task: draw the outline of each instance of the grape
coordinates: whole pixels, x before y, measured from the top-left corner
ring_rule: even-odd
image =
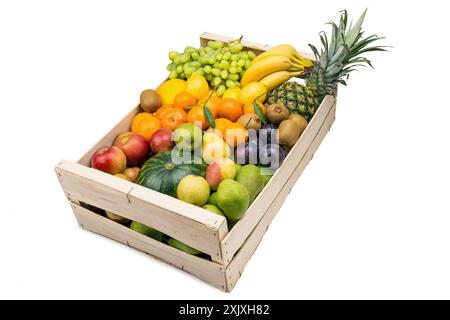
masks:
[[[235,82],[235,86],[238,88],[240,88],[240,86],[241,86],[239,81],[233,81]]]
[[[221,72],[220,69],[216,68],[213,68],[211,72],[214,76],[220,76]]]
[[[191,46],[186,46],[188,47],[185,47],[184,53],[187,54],[191,54],[192,52],[196,52],[197,50],[197,49]]]
[[[210,65],[205,65],[204,68],[204,72],[207,74],[211,73],[212,69]]]
[[[186,77],[186,74],[183,72],[179,74],[179,77],[183,79],[187,78]]]
[[[222,79],[226,79],[228,75],[228,71],[226,70],[222,70],[220,74],[220,75]]]
[[[216,92],[218,96],[222,96],[223,94],[226,90],[226,86],[222,84],[223,85],[221,85],[217,88]]]
[[[247,52],[243,52],[239,53],[239,58],[245,60],[249,59]]]
[[[223,43],[219,41],[208,41],[207,46],[215,50],[219,49],[223,47]]]
[[[179,77],[177,76],[179,76],[177,71],[176,70],[172,70],[170,73],[169,78],[171,79],[175,79]]]
[[[229,52],[227,52],[223,54],[223,60],[230,60],[231,56],[231,53]]]
[[[232,80],[227,80],[226,82],[226,86],[229,88],[234,88],[235,86],[235,82]]]
[[[243,70],[242,67],[237,67],[237,73],[242,73]]]
[[[176,67],[177,67],[175,63],[171,63],[169,64],[168,64],[166,68],[167,68],[167,71],[171,71],[170,72],[176,69]]]
[[[190,77],[195,70],[189,69],[188,72],[185,72],[187,80],[189,77],[190,79]]]
[[[252,61],[248,60],[246,61],[245,62],[245,66],[244,64],[245,69],[249,69],[248,68],[251,62]]]
[[[247,61],[249,60],[240,59],[238,62],[238,66],[241,67],[245,66],[246,62]]]
[[[215,77],[212,81],[212,83],[213,87],[217,87],[218,86],[222,83],[222,79],[219,77]]]
[[[219,65],[221,69],[228,69],[230,67],[230,63],[226,60],[222,60]]]
[[[237,74],[229,74],[228,77],[228,79],[235,81],[238,81],[239,79],[239,75]]]
[[[250,60],[254,60],[256,58],[256,54],[252,51],[248,51],[248,53],[247,51],[248,57]]]
[[[235,61],[239,60],[239,56],[237,54],[233,54],[231,57],[232,62],[233,61]]]
[[[190,59],[190,54],[185,53],[181,55],[180,54],[181,59],[181,63],[185,63],[189,61]]]
[[[205,49],[204,48],[200,48],[199,51],[200,56],[204,56],[206,53]]]
[[[223,59],[223,55],[220,53],[218,53],[215,58],[216,58],[217,61],[219,61]]]
[[[237,61],[232,61],[230,65],[232,67],[236,67],[234,68],[238,67],[238,65]]]
[[[193,52],[192,54],[191,52],[191,56],[192,60],[198,60],[200,56],[201,55],[197,52]]]
[[[183,63],[182,60],[182,55],[179,55],[174,58],[174,63],[177,65],[179,65]]]
[[[211,82],[214,78],[214,75],[212,73],[208,73],[207,75],[206,73],[206,77],[207,81]]]
[[[183,65],[179,65],[176,67],[176,71],[179,73],[182,73],[184,69],[183,70]]]
[[[204,48],[207,53],[210,53],[214,51],[215,50],[209,47],[206,47]]]
[[[216,61],[215,57],[214,56],[210,56],[208,59],[208,63],[210,64],[214,64]]]
[[[200,76],[204,76],[205,75],[204,68],[201,67],[196,70],[196,71]]]
[[[234,44],[230,46],[230,50],[232,53],[236,53],[242,50],[243,49],[243,45],[241,43],[238,43]]]
[[[175,61],[174,60],[179,54],[178,52],[174,51],[170,51],[169,54],[169,58],[171,61]]]
[[[237,68],[235,67],[231,67],[230,66],[229,71],[231,74],[236,74],[237,72]]]
[[[213,67],[216,68],[220,68],[220,64],[221,63],[217,62],[213,64]]]

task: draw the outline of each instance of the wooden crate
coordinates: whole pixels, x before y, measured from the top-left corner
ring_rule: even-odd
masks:
[[[116,135],[129,130],[132,119],[140,110],[138,106],[126,116],[76,163],[63,160],[56,165],[55,171],[80,226],[85,229],[105,236],[142,251],[188,272],[222,290],[228,292],[232,290],[252,255],[291,189],[313,156],[335,119],[336,101],[334,97],[327,95],[299,140],[292,149],[283,163],[249,208],[244,217],[229,232],[225,218],[171,197],[91,168],[90,161],[94,152],[102,146],[111,145]],[[100,208],[139,222],[154,228],[193,247],[210,256],[210,260],[188,254],[138,233],[95,212],[95,208]],[[205,33],[200,36],[202,46],[209,40],[229,41],[231,38]],[[269,46],[243,41],[244,46],[258,53],[268,50]],[[314,58],[310,55],[301,53],[309,58]]]

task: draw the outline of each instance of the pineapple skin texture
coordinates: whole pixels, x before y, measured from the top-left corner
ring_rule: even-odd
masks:
[[[265,103],[271,104],[278,103],[282,103],[289,109],[290,113],[296,113],[304,117],[309,122],[318,108],[320,103],[316,98],[312,90],[305,86],[299,83],[290,81],[283,84],[269,93]]]

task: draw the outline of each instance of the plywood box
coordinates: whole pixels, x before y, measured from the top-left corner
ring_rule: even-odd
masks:
[[[275,173],[263,190],[251,205],[243,218],[229,231],[225,218],[174,198],[91,168],[90,161],[94,152],[103,146],[110,145],[118,133],[129,130],[132,119],[141,110],[137,106],[127,115],[77,162],[63,160],[54,167],[58,178],[76,217],[81,227],[140,250],[190,273],[224,291],[232,291],[248,262],[291,189],[313,156],[335,119],[336,101],[334,97],[326,96],[310,123],[279,169]],[[206,254],[210,259],[190,255],[172,247],[136,232],[99,214],[99,209],[113,212],[129,219],[134,220],[158,230]],[[205,33],[200,36],[201,43],[205,45],[208,40],[229,41],[231,38]],[[268,50],[269,46],[243,41],[244,46],[258,53]],[[303,54],[311,59],[309,54]]]

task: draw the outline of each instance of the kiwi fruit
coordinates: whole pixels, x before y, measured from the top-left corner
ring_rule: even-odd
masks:
[[[147,89],[143,91],[142,92],[140,96],[140,105],[143,110],[147,112],[152,113],[156,112],[162,105],[162,100],[158,93],[154,90],[151,89]]]
[[[300,135],[303,133],[306,128],[308,124],[307,120],[305,118],[298,114],[293,114],[289,115],[288,119],[294,121],[297,125],[298,126],[300,131]]]
[[[269,106],[266,111],[266,116],[271,123],[278,124],[287,119],[289,115],[289,111],[285,106],[283,103],[277,103]]]
[[[293,147],[299,138],[300,134],[300,130],[296,122],[288,119],[281,122],[278,129],[277,134],[277,140],[279,144],[284,145],[290,148]]]
[[[236,121],[241,124],[247,129],[253,129],[257,131],[261,128],[261,121],[257,115],[255,114],[244,114]]]

